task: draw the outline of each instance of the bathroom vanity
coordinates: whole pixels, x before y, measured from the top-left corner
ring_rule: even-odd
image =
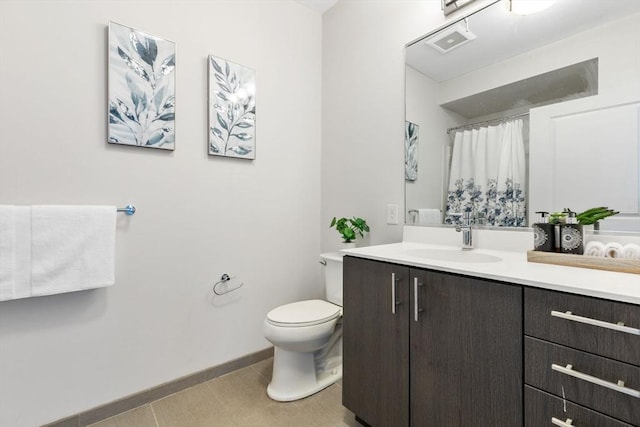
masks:
[[[476,254],[489,256],[483,261],[458,259],[453,247],[404,242],[396,244],[347,250],[344,260],[344,341],[343,404],[353,412],[362,423],[374,426],[545,426],[640,426],[640,276],[636,275],[527,263],[524,252],[473,250]],[[421,256],[444,253],[438,260]]]

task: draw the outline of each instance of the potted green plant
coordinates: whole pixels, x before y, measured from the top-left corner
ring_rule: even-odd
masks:
[[[364,233],[369,232],[370,228],[364,219],[353,216],[353,218],[346,218],[344,217],[340,218],[334,217],[330,224],[330,228],[335,227],[338,232],[342,237],[344,243],[350,243],[355,240],[358,235],[364,238]]]

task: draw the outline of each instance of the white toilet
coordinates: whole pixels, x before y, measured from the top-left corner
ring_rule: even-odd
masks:
[[[291,303],[275,308],[268,313],[264,322],[264,335],[274,346],[274,358],[272,380],[267,389],[268,397],[278,401],[292,401],[309,396],[325,388],[342,378],[342,253],[325,253],[320,256],[324,269],[326,300],[309,300]]]

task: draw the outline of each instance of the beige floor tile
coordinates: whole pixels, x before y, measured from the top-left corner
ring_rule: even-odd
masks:
[[[341,405],[342,388],[339,382],[310,397],[292,402],[275,402],[266,395],[266,388],[271,378],[273,359],[263,361],[169,396],[136,409],[93,425],[92,427],[157,427],[173,427],[360,427],[353,414]]]
[[[273,361],[273,357],[262,361],[250,366],[255,370],[261,374],[265,378],[270,382],[272,377]]]
[[[214,396],[207,384],[208,383],[204,383],[151,403],[159,427],[236,427],[237,425],[232,419],[232,415]]]
[[[342,386],[335,384],[318,393],[296,402],[299,408],[299,412],[309,419],[313,420],[313,424],[309,424],[309,426],[318,427],[342,427],[361,426],[355,420],[355,416],[349,410],[342,406]]]
[[[140,427],[157,427],[154,415],[150,405],[145,405],[134,409],[87,426],[88,427],[133,427],[131,426]]]

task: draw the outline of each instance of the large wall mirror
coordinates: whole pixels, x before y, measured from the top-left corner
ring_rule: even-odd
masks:
[[[413,225],[444,226],[456,223],[457,213],[470,212],[476,224],[491,227],[527,227],[537,220],[536,211],[561,211],[566,208],[579,212],[595,206],[607,206],[622,212],[600,224],[603,230],[640,231],[640,29],[640,0],[557,0],[548,8],[535,14],[519,15],[510,10],[510,0],[475,2],[475,3],[445,25],[408,44],[406,50],[405,195],[405,223]]]

